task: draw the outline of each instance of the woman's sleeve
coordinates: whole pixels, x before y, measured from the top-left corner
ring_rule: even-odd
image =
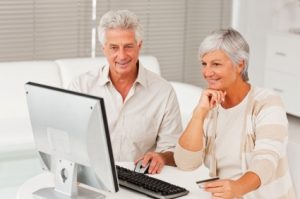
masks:
[[[183,170],[193,170],[197,168],[202,164],[203,160],[203,150],[197,151],[191,151],[184,149],[178,142],[175,149],[174,156],[175,162],[178,167]]]
[[[253,150],[250,155],[250,159],[248,167],[248,170],[253,172],[257,174],[260,178],[262,185],[267,183],[271,181],[274,176],[279,176],[280,171],[283,175],[286,171],[285,159],[286,157],[286,148],[288,132],[288,123],[286,113],[284,109],[283,104],[279,96],[275,95],[270,95],[269,97],[256,103],[256,107],[254,112],[255,118],[255,145]]]

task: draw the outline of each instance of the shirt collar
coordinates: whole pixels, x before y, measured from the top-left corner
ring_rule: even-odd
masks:
[[[108,65],[104,65],[100,68],[98,80],[98,84],[102,86],[110,82],[111,82],[109,75],[109,67]]]
[[[142,64],[141,64],[139,60],[138,65],[138,73],[137,78],[135,82],[140,84],[145,87],[147,87],[147,81],[146,74],[146,70]]]

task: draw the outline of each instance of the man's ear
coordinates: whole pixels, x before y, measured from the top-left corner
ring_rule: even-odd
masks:
[[[106,53],[104,44],[101,44],[101,48],[104,55],[106,56]]]
[[[141,40],[138,44],[139,49],[143,48],[142,47],[143,41]]]

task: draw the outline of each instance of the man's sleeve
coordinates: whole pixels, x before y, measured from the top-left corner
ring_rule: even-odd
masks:
[[[165,110],[161,124],[159,129],[156,149],[155,151],[157,152],[174,151],[175,147],[180,135],[182,132],[182,124],[181,115],[177,98],[174,90],[173,87],[169,93],[165,106]]]

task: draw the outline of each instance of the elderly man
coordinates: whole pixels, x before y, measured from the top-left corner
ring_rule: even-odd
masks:
[[[138,59],[142,44],[142,28],[136,15],[128,10],[120,10],[116,11],[110,11],[102,16],[98,30],[100,40],[104,54],[108,61],[108,66],[101,66],[99,70],[89,72],[80,76],[71,82],[69,89],[104,98],[107,112],[110,133],[114,155],[116,161],[142,161],[143,166],[150,163],[148,172],[153,174],[160,172],[164,165],[175,165],[173,156],[173,152],[179,135],[182,131],[180,112],[176,96],[172,87],[166,80],[144,68]]]

